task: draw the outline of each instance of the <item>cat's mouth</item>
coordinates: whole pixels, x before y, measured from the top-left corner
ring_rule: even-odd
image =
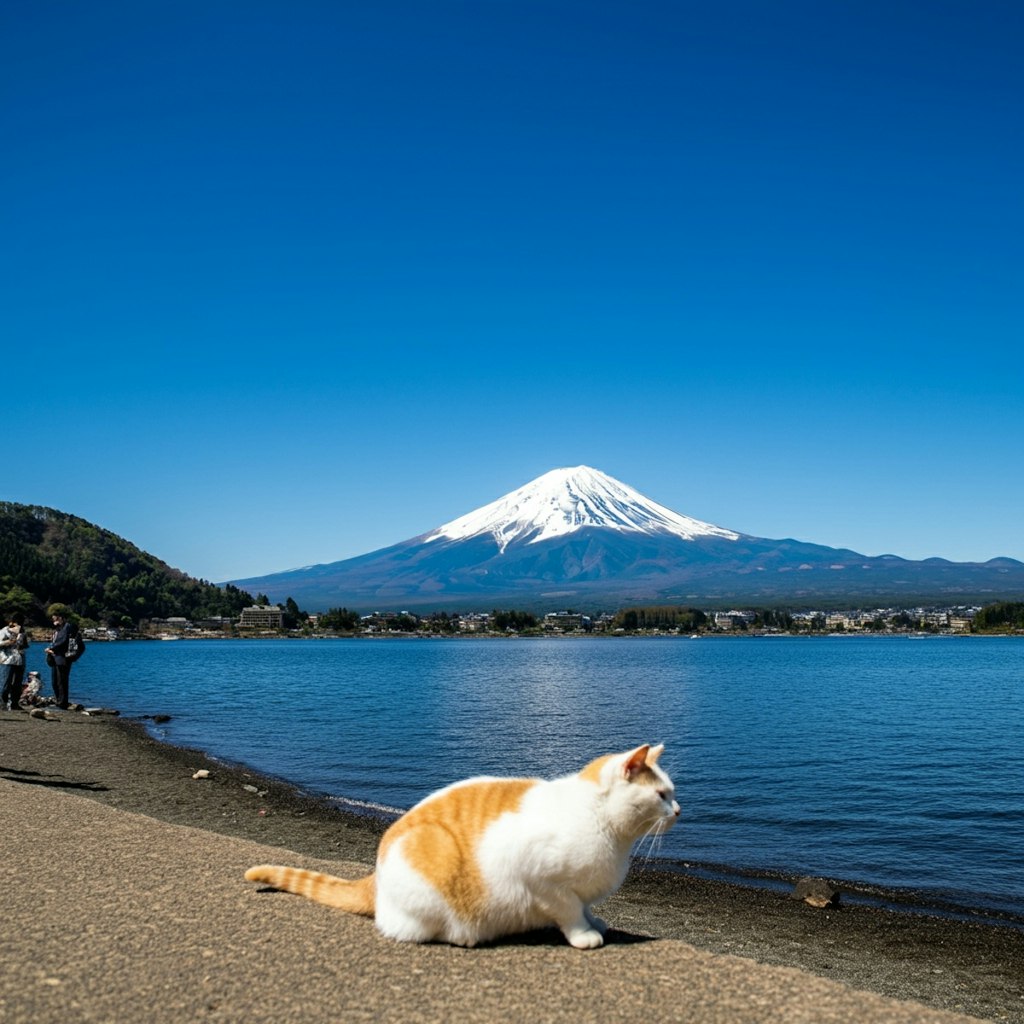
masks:
[[[674,812],[668,812],[653,821],[648,830],[648,834],[655,835],[660,835],[665,833],[675,824],[679,817],[679,809]]]

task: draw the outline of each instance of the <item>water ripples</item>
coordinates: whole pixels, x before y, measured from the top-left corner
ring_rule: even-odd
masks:
[[[1020,874],[1024,847],[1024,643],[1013,638],[941,639],[912,643],[896,638],[755,640],[285,641],[95,644],[74,672],[76,698],[119,707],[127,714],[171,713],[167,739],[205,749],[334,797],[405,808],[438,786],[472,774],[556,775],[575,770],[592,756],[647,741],[667,743],[664,763],[676,781],[683,818],[657,845],[662,856],[747,869],[820,874],[867,883],[929,891],[1024,911]]]

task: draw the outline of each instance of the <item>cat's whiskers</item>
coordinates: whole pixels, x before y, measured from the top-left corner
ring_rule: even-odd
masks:
[[[645,863],[653,860],[660,850],[665,832],[665,819],[660,817],[655,819],[641,836],[635,845],[635,855]]]

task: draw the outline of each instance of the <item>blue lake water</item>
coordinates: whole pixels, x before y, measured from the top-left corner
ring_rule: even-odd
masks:
[[[126,716],[161,713],[173,716],[156,734],[335,797],[405,809],[442,784],[479,773],[553,776],[575,771],[595,755],[648,741],[666,743],[662,764],[675,779],[683,818],[655,852],[660,857],[743,870],[819,875],[914,893],[961,906],[1024,914],[1024,641],[1012,638],[779,638],[724,639],[294,640],[94,643],[72,673],[72,700],[120,708]],[[28,667],[41,669],[41,645],[33,646]]]

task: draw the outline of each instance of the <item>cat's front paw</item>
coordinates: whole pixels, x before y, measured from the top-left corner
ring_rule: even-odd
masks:
[[[572,946],[578,949],[590,949],[597,948],[603,945],[604,940],[602,934],[593,928],[584,930],[582,929],[567,933],[568,940]]]

